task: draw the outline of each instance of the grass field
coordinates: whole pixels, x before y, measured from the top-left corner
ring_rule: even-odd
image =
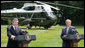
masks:
[[[62,30],[63,27],[66,27],[64,26],[53,26],[47,30],[42,27],[39,29],[39,27],[35,28],[36,27],[32,27],[32,29],[24,29],[27,27],[25,26],[21,26],[19,27],[25,30],[28,31],[29,34],[32,35],[36,35],[37,38],[36,41],[31,41],[31,43],[27,46],[32,47],[62,47],[62,39],[60,37]],[[7,26],[9,25],[1,25],[1,47],[6,47],[7,45],[8,40],[7,33]],[[77,27],[76,28],[79,33],[80,34],[84,34],[84,26],[75,26],[73,27]],[[84,40],[82,40],[78,43],[78,47],[84,47]]]

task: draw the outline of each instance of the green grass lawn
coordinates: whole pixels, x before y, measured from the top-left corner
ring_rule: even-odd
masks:
[[[32,27],[32,29],[24,29],[27,27],[25,26],[21,26],[19,27],[25,30],[28,31],[29,34],[32,35],[36,35],[37,38],[36,41],[31,41],[31,43],[27,46],[32,47],[62,47],[62,39],[60,37],[62,30],[63,27],[66,27],[64,26],[53,26],[47,30],[45,30],[42,26],[40,29],[37,27],[38,28]],[[8,40],[7,33],[7,26],[9,25],[1,25],[1,47],[6,47],[7,45]],[[80,34],[84,34],[84,26],[75,26],[79,33]],[[78,47],[84,47],[84,40],[82,40],[78,43]]]

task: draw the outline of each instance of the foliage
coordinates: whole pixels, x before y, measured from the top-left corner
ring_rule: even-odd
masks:
[[[63,14],[62,15],[61,24],[65,24],[64,23],[66,19],[71,19],[72,20],[72,24],[75,25],[84,25],[84,10],[77,9],[68,7],[60,6],[60,10],[61,9]],[[84,2],[82,1],[59,1],[59,5],[60,4],[68,5],[76,7],[84,8]]]

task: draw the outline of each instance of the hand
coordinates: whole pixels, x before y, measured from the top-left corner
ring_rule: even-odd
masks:
[[[68,36],[66,35],[62,36],[64,37]]]
[[[63,35],[62,38],[63,39],[68,39],[66,38],[67,36],[67,35]]]
[[[14,41],[15,36],[13,35],[11,35],[11,39],[13,39]]]
[[[80,39],[80,36],[78,35],[75,37],[78,39]]]

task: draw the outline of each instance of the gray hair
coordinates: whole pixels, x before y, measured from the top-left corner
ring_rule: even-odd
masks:
[[[18,21],[18,18],[15,18],[11,21],[13,22],[14,21]]]
[[[68,21],[73,22],[69,19],[65,19],[67,20],[64,22]]]

